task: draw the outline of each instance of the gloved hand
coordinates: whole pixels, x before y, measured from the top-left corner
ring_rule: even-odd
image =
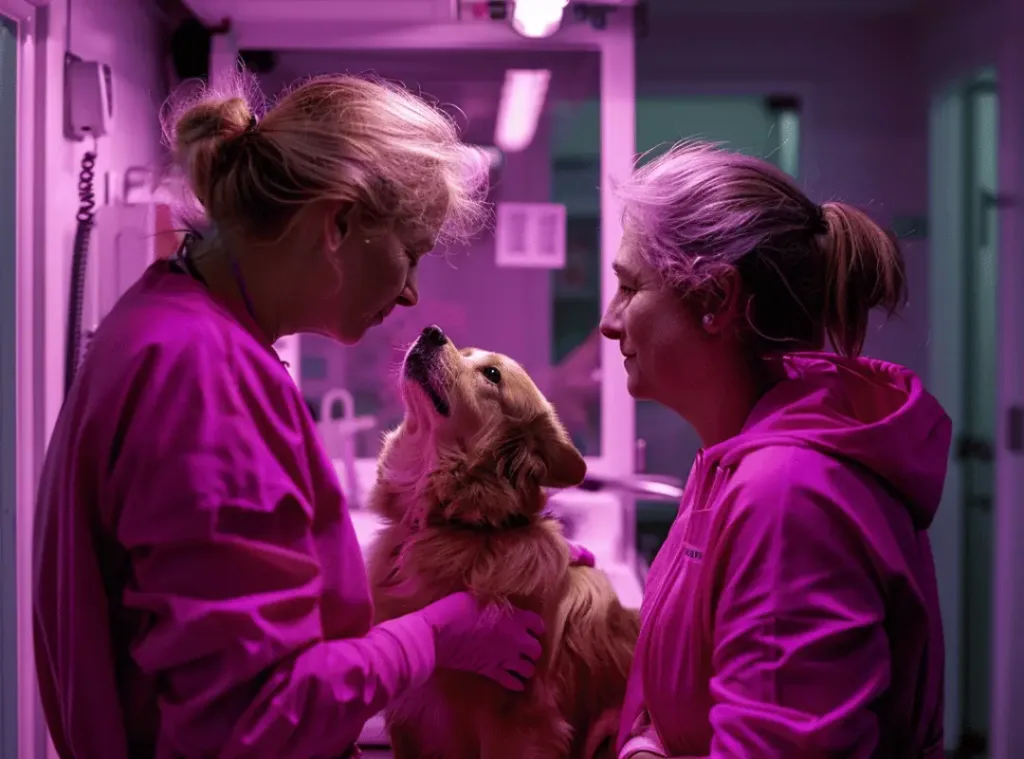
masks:
[[[542,650],[538,637],[544,633],[544,622],[537,613],[516,608],[506,609],[495,606],[483,607],[470,593],[460,592],[446,597],[424,608],[420,614],[433,630],[436,667],[475,673],[490,678],[509,690],[520,691],[524,689],[524,681],[532,677]]]
[[[586,548],[578,544],[571,541],[567,541],[570,555],[570,566],[594,567],[596,562],[594,555]]]

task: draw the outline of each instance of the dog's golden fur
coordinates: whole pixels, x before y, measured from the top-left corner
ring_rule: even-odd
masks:
[[[407,412],[404,423],[386,437],[371,505],[386,521],[367,562],[378,622],[419,609],[453,592],[467,589],[481,599],[535,610],[545,619],[544,654],[524,692],[515,694],[480,676],[440,670],[427,685],[403,696],[386,715],[395,759],[593,759],[613,756],[619,714],[638,632],[637,614],[621,606],[607,577],[598,568],[570,567],[568,549],[558,522],[544,514],[544,488],[577,485],[585,475],[585,464],[546,400],[522,368],[505,356],[473,350],[458,351],[447,340],[435,353],[429,376],[402,380]],[[443,414],[434,403],[438,393],[444,398]]]

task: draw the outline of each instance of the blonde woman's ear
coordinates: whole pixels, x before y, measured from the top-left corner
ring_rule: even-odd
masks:
[[[331,214],[327,215],[325,226],[325,239],[329,252],[336,253],[341,247],[350,230],[350,225],[348,219],[349,214],[347,209],[343,209]]]

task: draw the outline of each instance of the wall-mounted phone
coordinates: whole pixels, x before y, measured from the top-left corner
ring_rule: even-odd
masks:
[[[112,75],[111,68],[106,64],[94,61],[87,61],[68,53],[65,59],[66,113],[66,136],[70,139],[80,141],[88,137],[99,138],[109,133],[113,120]]]
[[[65,130],[68,139],[79,141],[92,137],[94,147],[83,154],[78,179],[79,206],[77,210],[67,320],[65,370],[65,395],[69,391],[84,351],[83,317],[85,298],[89,244],[93,228],[96,203],[95,188],[97,153],[96,141],[110,132],[113,117],[112,74],[110,67],[103,63],[87,61],[68,53],[65,59]]]

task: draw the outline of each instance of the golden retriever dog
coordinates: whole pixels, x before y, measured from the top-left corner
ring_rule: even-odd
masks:
[[[378,479],[369,504],[386,523],[369,553],[368,569],[378,622],[413,612],[454,592],[468,590],[482,601],[512,604],[538,612],[545,619],[544,654],[523,692],[512,692],[479,675],[441,670],[424,686],[404,695],[386,714],[395,759],[589,759],[612,757],[619,716],[638,632],[638,615],[622,607],[610,582],[600,569],[570,565],[569,550],[558,521],[545,513],[545,489],[573,486],[583,481],[587,468],[552,408],[521,366],[504,356],[473,349],[458,350],[438,327],[427,327],[404,357],[402,385],[406,414],[401,425],[387,435],[379,461]]]

